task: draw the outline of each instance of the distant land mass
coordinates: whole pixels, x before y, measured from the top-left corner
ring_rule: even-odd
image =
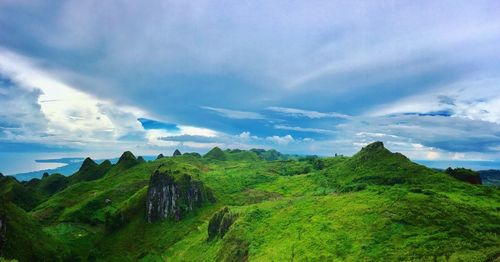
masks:
[[[82,157],[69,157],[67,158],[46,159],[43,159],[35,160],[35,162],[44,163],[61,163],[68,164],[75,163],[79,163],[83,162],[84,158]]]
[[[482,181],[482,183],[485,185],[495,185],[500,186],[500,170],[479,170],[481,171],[476,171],[480,174]]]
[[[43,159],[35,160],[35,162],[44,163],[64,163],[65,165],[57,168],[51,169],[45,169],[34,171],[15,174],[13,175],[17,180],[22,181],[26,181],[30,180],[34,178],[41,178],[44,173],[54,174],[55,173],[65,175],[63,176],[68,176],[78,171],[84,160],[84,158],[74,157],[76,158],[65,158],[47,159]],[[94,161],[99,164],[106,160],[104,159],[99,159]],[[113,164],[117,162],[118,158],[109,159]],[[152,157],[144,157],[150,160],[155,158]]]
[[[22,181],[27,181],[33,178],[41,178],[44,173],[50,173],[48,174],[57,173],[67,176],[72,174],[77,171],[83,162],[84,158],[62,158],[60,159],[34,160],[37,162],[50,163],[65,163],[66,165],[57,168],[51,169],[46,169],[28,172],[20,173],[13,175],[17,180]],[[68,159],[71,159],[71,161],[62,162]],[[96,160],[101,162],[104,160]]]

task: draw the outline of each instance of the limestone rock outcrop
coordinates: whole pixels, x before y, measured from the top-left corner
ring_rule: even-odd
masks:
[[[168,170],[164,171],[156,170],[150,179],[146,202],[146,218],[149,223],[164,219],[171,218],[178,221],[186,214],[202,206],[203,204],[215,201],[211,190],[205,187],[202,182],[193,178],[188,174],[184,174],[178,171]]]
[[[180,156],[183,154],[177,149],[176,149],[173,154],[174,158],[176,156]]]

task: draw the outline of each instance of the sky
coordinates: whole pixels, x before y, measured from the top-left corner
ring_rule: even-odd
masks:
[[[0,0],[0,154],[14,153],[80,155],[115,157],[127,149],[137,154],[169,153],[175,150],[205,152],[215,146],[226,148],[274,148],[286,153],[323,155],[352,154],[371,141],[381,140],[391,150],[404,153],[412,159],[429,160],[500,160],[500,7],[500,1],[485,1],[232,1],[80,1]]]

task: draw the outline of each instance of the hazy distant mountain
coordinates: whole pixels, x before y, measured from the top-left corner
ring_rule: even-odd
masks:
[[[69,161],[69,158],[60,158],[62,159],[39,160],[35,161],[50,163],[65,163],[66,165],[57,168],[51,169],[47,169],[29,172],[16,174],[13,176],[17,179],[21,181],[27,181],[33,178],[41,178],[44,173],[50,173],[48,174],[57,173],[68,176],[72,174],[78,170],[83,162],[84,158],[71,158],[71,161]]]
[[[495,185],[500,186],[500,170],[481,170],[477,172],[480,174],[482,181],[483,184],[488,185]]]

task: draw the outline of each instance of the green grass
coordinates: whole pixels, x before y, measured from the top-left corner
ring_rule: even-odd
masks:
[[[167,251],[165,256],[173,260],[186,260],[195,261],[206,256],[214,258],[224,251],[220,247],[228,241],[236,239],[248,244],[249,259],[257,261],[311,260],[315,261],[358,260],[392,260],[397,261],[419,259],[432,261],[436,259],[463,258],[466,262],[473,258],[482,261],[492,257],[499,251],[497,233],[499,234],[498,215],[472,206],[466,208],[446,198],[413,193],[401,188],[395,188],[380,193],[375,190],[366,190],[362,192],[314,197],[298,197],[265,202],[243,208],[234,208],[242,214],[225,238],[214,243],[206,242],[206,232],[198,232],[188,236]]]
[[[33,219],[42,224],[51,238],[63,243],[70,255],[84,260],[127,261],[381,261],[492,261],[500,256],[500,188],[472,185],[414,163],[402,155],[390,152],[377,145],[366,148],[352,157],[289,159],[272,151],[214,150],[207,158],[189,154],[163,158],[149,162],[114,166],[99,179],[76,183],[53,195],[30,212]],[[145,221],[145,199],[150,176],[157,168],[174,170],[191,175],[212,190],[218,202],[205,205],[178,221],[168,219],[153,224]],[[208,241],[207,227],[212,215],[225,206],[238,218],[223,237]],[[96,250],[90,253],[85,250]]]
[[[0,251],[0,256],[9,259],[15,259],[21,261],[41,261],[46,258],[51,258],[54,260],[59,260],[70,257],[69,249],[62,241],[55,238],[50,234],[43,231],[41,225],[31,219],[27,213],[18,207],[11,203],[0,200],[0,218],[2,222],[7,224],[6,228],[0,232],[0,238],[2,243]]]

